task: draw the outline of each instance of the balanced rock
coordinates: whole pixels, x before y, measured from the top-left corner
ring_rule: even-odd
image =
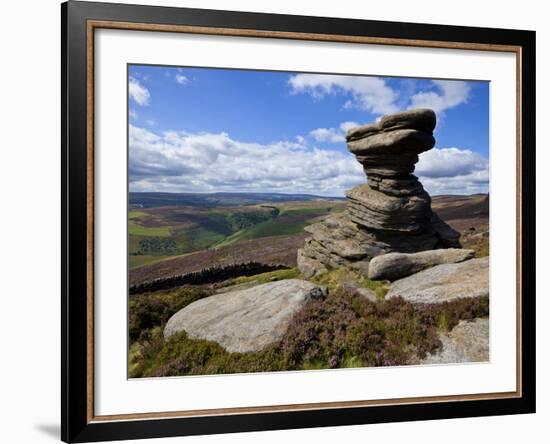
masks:
[[[399,296],[412,303],[439,303],[462,298],[489,297],[489,257],[482,258],[472,259],[458,263],[437,265],[396,281],[392,283],[386,295],[386,299]]]
[[[433,132],[436,122],[435,112],[428,109],[417,109],[382,117],[379,122],[350,129],[346,136],[348,148],[362,165],[367,177],[367,183],[346,192],[347,208],[345,213],[329,215],[324,220],[305,228],[310,236],[298,253],[298,266],[306,278],[338,267],[349,266],[367,273],[369,261],[376,256],[392,252],[412,253],[442,248],[460,247],[459,234],[439,218],[431,209],[431,199],[413,172],[420,153],[432,149],[435,143]]]
[[[428,194],[423,190],[418,194],[398,197],[375,190],[368,185],[361,185],[349,191],[346,195],[348,199],[348,210],[351,220],[357,224],[372,230],[389,231],[412,233],[423,231],[429,221],[431,214],[431,200]]]
[[[257,351],[282,338],[293,315],[303,307],[308,301],[326,297],[326,289],[303,280],[290,279],[259,285],[251,288],[218,294],[196,301],[180,310],[169,319],[164,330],[165,339],[183,330],[192,338],[212,341],[216,342],[229,352],[246,352]]]
[[[389,253],[375,257],[369,262],[368,277],[374,280],[388,280],[392,281],[415,273],[430,267],[447,263],[456,263],[465,261],[474,257],[474,250],[464,249],[449,248],[447,249],[429,250],[411,254],[403,253]]]
[[[489,318],[477,318],[471,321],[465,320],[461,320],[458,325],[449,332],[440,334],[439,338],[442,343],[442,348],[439,352],[427,356],[420,364],[435,364],[456,363],[479,362],[485,362],[489,361]]]

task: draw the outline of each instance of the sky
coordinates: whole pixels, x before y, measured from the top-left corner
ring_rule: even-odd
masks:
[[[129,183],[130,191],[200,193],[225,192],[264,192],[309,194],[343,197],[345,191],[366,182],[362,167],[347,149],[344,136],[347,129],[362,124],[374,122],[383,115],[419,107],[433,108],[437,115],[435,148],[420,155],[415,173],[431,195],[487,193],[489,181],[489,82],[441,80],[224,69],[128,65]]]

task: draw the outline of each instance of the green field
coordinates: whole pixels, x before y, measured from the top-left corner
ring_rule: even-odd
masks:
[[[134,268],[158,262],[170,256],[147,255],[129,255],[128,266],[130,268]]]
[[[295,234],[301,232],[311,219],[327,213],[330,208],[312,208],[308,209],[286,210],[280,212],[278,217],[237,232],[227,237],[221,242],[214,246],[219,247],[233,244],[240,241],[272,236]]]
[[[129,235],[145,236],[150,237],[165,237],[170,236],[171,232],[170,231],[170,227],[144,227],[140,225],[132,220],[128,221],[128,229]]]
[[[315,218],[343,208],[343,203],[339,201],[322,200],[298,201],[238,206],[234,207],[220,206],[205,207],[181,206],[133,209],[128,213],[129,259],[129,267],[133,268],[157,262],[166,258],[203,250],[230,245],[243,241],[265,237],[300,233]]]

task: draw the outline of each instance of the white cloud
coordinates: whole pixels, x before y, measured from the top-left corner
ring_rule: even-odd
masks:
[[[340,127],[342,131],[346,132],[350,129],[356,127],[360,125],[359,123],[352,121],[347,121],[340,124]]]
[[[343,134],[338,130],[334,128],[318,128],[310,131],[310,136],[314,138],[317,142],[332,142],[330,143],[344,142],[345,138]]]
[[[175,77],[176,82],[181,85],[186,85],[189,81],[189,80],[185,75],[181,74],[176,74]]]
[[[305,147],[300,143],[285,141],[267,145],[234,140],[227,134],[168,132],[160,134],[130,125],[130,154],[129,158],[130,190],[136,191],[209,192],[221,191],[303,193],[332,196],[343,196],[344,191],[366,181],[361,167],[352,155],[336,151]]]
[[[341,123],[338,129],[334,128],[318,128],[310,131],[309,135],[319,142],[329,142],[334,143],[345,142],[345,134],[348,129],[355,127],[360,125],[355,122],[351,121],[347,121],[342,123]]]
[[[135,101],[138,105],[143,106],[149,105],[151,96],[149,90],[145,87],[134,77],[130,77],[129,82],[129,95],[131,99]]]
[[[448,109],[455,107],[461,104],[466,103],[469,97],[470,87],[467,82],[459,81],[433,80],[431,82],[437,91],[421,91],[411,96],[409,108],[431,108],[437,113],[441,113]]]
[[[129,167],[131,191],[208,192],[226,191],[257,192],[306,193],[331,196],[343,196],[344,192],[366,181],[362,168],[353,155],[337,151],[305,146],[298,137],[297,142],[283,141],[271,144],[248,143],[232,139],[228,134],[169,132],[158,134],[149,130],[130,125],[130,148]],[[445,194],[468,194],[488,192],[489,176],[488,159],[470,150],[452,147],[431,150],[420,155],[415,173],[431,195]]]
[[[431,108],[437,113],[441,114],[446,110],[467,102],[471,88],[468,82],[453,80],[432,80],[426,90],[414,92],[413,87],[401,91],[391,88],[384,79],[376,77],[309,74],[298,74],[290,77],[289,84],[293,93],[306,93],[318,100],[328,95],[341,94],[351,96],[344,103],[344,109],[350,109],[357,108],[377,115],[390,114],[406,108]]]
[[[434,178],[441,177],[452,177],[473,172],[473,171],[486,170],[488,167],[488,160],[478,153],[469,150],[453,147],[449,148],[436,148],[420,154],[420,159],[416,167],[416,173],[425,177],[430,177]]]
[[[450,194],[469,195],[489,192],[488,181],[488,173],[480,171],[471,174],[446,178],[433,179],[420,177],[420,179],[425,189],[433,196]]]
[[[139,119],[138,118],[138,114],[134,111],[136,110],[130,109],[129,111],[129,115],[130,119],[135,120]]]
[[[385,80],[375,77],[308,74],[298,74],[290,77],[289,83],[294,93],[309,93],[313,98],[319,99],[327,95],[342,93],[351,95],[351,99],[346,102],[345,107],[355,107],[376,114],[386,114],[395,112],[399,110],[396,104],[399,93],[386,84]]]
[[[435,149],[422,153],[416,166],[415,173],[419,178],[428,192],[433,195],[442,194],[465,194],[484,193],[488,192],[489,182],[489,161],[480,154],[467,149],[453,148],[447,148]]]

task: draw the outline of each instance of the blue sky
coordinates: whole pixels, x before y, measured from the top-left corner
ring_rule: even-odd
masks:
[[[488,191],[489,123],[489,83],[482,82],[446,81],[419,79],[197,68],[130,65],[128,69],[129,113],[129,171],[131,191],[210,192],[222,191],[304,193],[342,196],[345,190],[366,181],[361,167],[347,150],[344,139],[345,130],[355,125],[373,122],[382,115],[416,107],[430,107],[437,112],[436,148],[422,155],[415,171],[431,194],[468,194]]]

